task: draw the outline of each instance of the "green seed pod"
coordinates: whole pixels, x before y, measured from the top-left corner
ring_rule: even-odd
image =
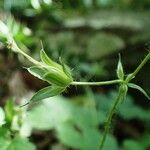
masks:
[[[73,81],[69,78],[68,77],[64,72],[58,71],[52,71],[54,72],[49,72],[44,75],[43,79],[50,83],[50,84],[54,84],[58,86],[64,87],[70,84],[70,82],[71,82]]]
[[[68,67],[64,64],[61,64],[61,65],[55,62],[49,58],[47,54],[46,54],[44,50],[41,50],[40,55],[41,59],[43,64],[45,64],[45,69],[48,71],[44,74],[43,79],[45,80],[51,84],[53,84],[59,86],[64,87],[70,84],[71,81],[72,83],[73,78],[72,80],[71,72]]]

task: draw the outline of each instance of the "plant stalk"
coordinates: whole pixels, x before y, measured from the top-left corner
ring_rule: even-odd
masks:
[[[44,64],[41,62],[34,59],[23,51],[19,48],[15,41],[12,42],[12,47],[11,48],[16,52],[20,54],[21,54],[26,58],[32,63],[37,66],[40,66],[47,69],[48,68],[50,68],[50,66],[48,66],[45,64]],[[55,70],[60,71],[59,69],[51,66],[51,69]]]
[[[77,82],[75,81],[70,84],[73,85],[78,85],[83,86],[87,85],[92,86],[99,86],[104,85],[117,84],[122,82],[122,80],[118,80],[120,79],[116,80],[105,81],[99,82]]]
[[[129,76],[130,77],[126,79],[126,83],[130,82],[137,74],[143,67],[150,59],[150,51],[147,55],[142,61],[132,74]]]
[[[101,141],[99,150],[102,150],[104,146],[105,141],[107,136],[108,131],[109,133],[110,124],[111,126],[111,121],[117,107],[120,102],[124,97],[126,93],[126,91],[123,91],[120,86],[119,91],[119,92],[111,109],[109,113],[107,118],[105,127],[103,136]]]

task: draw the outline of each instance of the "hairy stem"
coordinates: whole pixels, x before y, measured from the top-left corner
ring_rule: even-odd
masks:
[[[31,62],[36,65],[40,65],[41,67],[41,63],[37,61],[23,51],[19,48],[16,42],[12,39],[12,43],[9,39],[8,43],[9,42],[10,45],[11,43],[11,47],[10,48],[16,52],[21,54]]]
[[[105,81],[99,82],[77,82],[75,81],[70,84],[73,85],[77,85],[84,86],[86,85],[95,86],[108,85],[113,84],[117,84],[122,82],[122,80],[118,80],[120,79],[116,80]]]
[[[126,79],[126,83],[130,82],[137,74],[143,67],[150,59],[150,51],[147,55],[142,61],[132,74]]]
[[[123,91],[120,86],[119,91],[119,92],[111,109],[109,113],[107,118],[105,127],[103,136],[100,144],[100,148],[98,149],[102,150],[106,139],[107,133],[109,132],[109,128],[110,128],[112,118],[119,103],[124,97],[126,93],[126,91]]]
[[[24,51],[19,48],[15,41],[13,41],[12,44],[11,50],[12,49],[16,52],[22,55],[26,58],[32,63],[37,66],[40,66],[44,68],[50,68],[54,70],[61,71],[59,69],[51,66],[49,66],[41,62],[34,59],[30,56],[24,52]]]

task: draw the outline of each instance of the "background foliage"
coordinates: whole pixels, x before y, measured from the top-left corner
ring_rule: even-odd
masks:
[[[42,41],[45,50],[54,60],[58,60],[60,56],[71,68],[76,80],[97,81],[106,80],[115,78],[115,71],[118,53],[122,54],[123,63],[127,74],[135,68],[143,56],[149,48],[150,34],[150,10],[150,4],[149,0],[76,0],[60,0],[0,0],[0,19],[6,22],[19,46],[36,59],[40,59],[38,55],[41,48],[40,40]],[[19,106],[30,98],[34,92],[48,85],[32,76],[21,66],[30,66],[29,62],[21,56],[13,53],[8,50],[3,43],[3,39],[1,37],[0,50],[0,150],[22,150],[26,149],[33,150],[37,149],[42,150],[50,149],[55,150],[79,149],[84,150],[97,150],[102,136],[105,120],[116,94],[116,87],[112,86],[108,87],[71,87],[60,96],[54,97],[20,110]],[[114,118],[110,133],[105,144],[104,150],[112,149],[113,150],[121,149],[126,150],[148,150],[150,147],[149,138],[150,140],[150,105],[148,101],[144,101],[145,97],[131,90],[130,89],[129,95],[120,106],[118,111]],[[143,86],[149,94],[150,92],[149,64],[147,64],[134,81]]]

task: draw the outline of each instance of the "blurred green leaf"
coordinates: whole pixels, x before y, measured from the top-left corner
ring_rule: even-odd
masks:
[[[112,53],[117,51],[118,50],[123,48],[124,47],[124,43],[122,39],[119,37],[115,35],[106,33],[99,33],[94,36],[89,40],[88,49],[88,57],[91,59],[98,59]]]
[[[103,62],[101,63],[96,62],[90,63],[83,63],[79,62],[78,69],[80,73],[84,73],[85,74],[85,78],[84,76],[85,79],[87,75],[89,78],[89,75],[92,79],[93,75],[95,77],[104,77],[105,76],[106,77],[108,75],[106,69],[104,67],[104,63]],[[75,71],[74,75],[76,73]]]
[[[6,138],[0,137],[0,149],[3,150],[9,150],[7,149],[9,144],[10,144],[10,141],[5,139]]]
[[[92,129],[88,128],[84,128],[86,129],[83,129],[83,135],[82,133],[83,138],[82,141],[82,145],[81,150],[89,150],[93,149],[94,150],[98,150],[99,149],[100,137],[100,133],[97,128],[90,128]]]
[[[43,101],[43,104],[41,104],[33,109],[29,114],[29,119],[31,124],[34,128],[43,129],[55,129],[58,134],[58,138],[65,144],[69,146],[74,148],[81,147],[81,149],[86,149],[89,145],[91,149],[97,147],[99,133],[97,129],[97,125],[98,125],[96,117],[97,117],[95,112],[93,109],[85,108],[82,107],[77,105],[73,102],[68,101],[66,98],[60,97],[52,97],[54,98],[50,98]],[[88,140],[88,145],[86,145],[86,140]],[[39,117],[41,118],[40,123],[38,123],[39,121]],[[95,135],[95,138],[93,139],[92,135]],[[96,139],[95,143],[93,141]]]
[[[73,104],[67,101],[62,97],[58,96],[54,97],[53,97],[43,100],[43,104],[42,102],[39,106],[35,107],[29,111],[29,121],[32,126],[37,129],[45,130],[54,128],[55,127],[65,121],[70,119],[72,116],[72,109],[74,109],[74,106],[71,105]],[[41,118],[40,121],[39,123],[39,118]]]
[[[70,147],[77,149],[81,149],[82,143],[81,141],[83,140],[82,135],[83,134],[79,132],[81,131],[76,130],[74,126],[70,123],[66,123],[68,122],[61,124],[57,127],[57,134],[58,138],[62,141],[61,142]]]
[[[11,140],[9,139],[4,138],[0,138],[0,150],[27,150],[25,149],[32,150],[36,150],[35,146],[26,139],[21,138],[17,137],[15,137],[15,138]]]
[[[31,110],[29,114],[29,121],[32,126],[36,129],[43,129],[41,130],[48,129],[55,129],[57,134],[56,135],[61,142],[67,146],[77,149],[86,150],[92,150],[90,149],[98,150],[99,143],[100,137],[100,133],[98,129],[98,125],[97,114],[94,108],[93,107],[83,106],[78,105],[72,101],[68,101],[68,99],[67,98],[59,97],[55,96],[57,97],[49,98],[43,101],[43,103],[36,107]],[[116,150],[117,146],[117,144],[114,138],[109,136],[108,137],[108,141],[106,144],[106,150],[111,146],[113,149],[111,150]],[[87,100],[87,97],[85,97],[85,100]],[[39,123],[39,117],[41,118]]]
[[[9,129],[5,127],[0,127],[0,138],[2,138],[7,137],[7,136],[9,133]]]
[[[7,150],[28,150],[26,149],[31,150],[36,150],[35,146],[26,139],[22,139],[22,138],[17,137],[13,139],[7,148]]]
[[[123,149],[126,150],[136,150],[134,149],[139,150],[145,150],[144,146],[140,145],[142,144],[138,142],[133,140],[125,140],[123,144]]]
[[[12,8],[16,8],[21,9],[22,7],[22,9],[27,7],[29,5],[30,1],[31,0],[20,0],[22,1],[18,0],[12,0],[14,1],[10,0],[4,0],[4,7],[6,10],[10,10]]]
[[[117,112],[119,116],[120,115],[123,119],[129,120],[137,118],[138,119],[145,121],[149,121],[150,119],[150,112],[149,110],[145,110],[139,106],[135,104],[134,105],[133,98],[131,96],[127,95],[123,102],[120,105]],[[105,119],[104,119],[107,115],[107,114],[109,111],[111,107],[111,105],[114,99],[115,99],[116,93],[114,92],[109,93],[108,95],[98,94],[95,95],[95,99],[97,104],[98,109],[99,119],[100,123],[104,123],[105,121]]]
[[[112,135],[108,134],[106,140],[106,142],[105,142],[103,150],[108,150],[109,149],[114,150],[118,150],[118,145],[117,141]]]
[[[32,128],[40,130],[48,130],[53,128],[53,119],[52,121],[53,117],[52,119],[50,115],[49,117],[49,113],[51,115],[48,110],[50,109],[50,107],[46,108],[46,106],[41,105],[39,106],[38,106],[34,108],[32,108],[32,109],[29,113],[28,117],[28,121]],[[39,120],[40,117],[40,122]]]

